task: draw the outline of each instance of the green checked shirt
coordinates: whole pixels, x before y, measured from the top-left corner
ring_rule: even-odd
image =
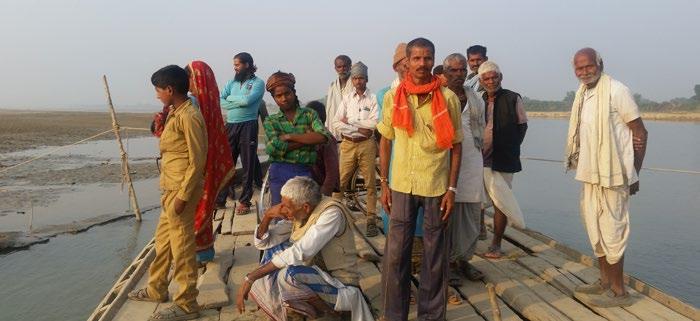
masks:
[[[287,142],[280,140],[280,136],[284,134],[302,134],[306,132],[310,129],[325,136],[329,139],[332,139],[329,132],[328,132],[315,111],[307,108],[299,107],[294,118],[293,122],[289,122],[285,115],[281,112],[268,116],[263,123],[264,130],[267,137],[266,149],[270,162],[279,162],[310,165],[314,164],[317,156],[315,147],[311,144],[298,149],[290,151],[287,150],[288,146]]]

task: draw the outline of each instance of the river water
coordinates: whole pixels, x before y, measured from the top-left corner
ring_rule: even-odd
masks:
[[[34,245],[30,249],[0,255],[0,320],[85,320],[125,268],[153,235],[158,215],[158,210],[144,213],[144,221],[138,225],[132,218],[93,228],[83,233],[57,236],[45,244]],[[626,271],[636,277],[696,306],[700,306],[700,278],[698,274],[700,263],[700,193],[700,175],[646,171],[641,173],[641,192],[631,200],[631,235],[626,257]],[[515,177],[514,188],[524,213],[527,226],[588,254],[592,253],[578,213],[579,183],[574,181],[572,173],[564,174],[562,163],[555,163],[525,160],[523,164],[524,170]],[[646,122],[650,137],[645,166],[700,171],[700,123],[660,122]],[[528,133],[523,148],[523,156],[556,159],[562,159],[567,121],[559,119],[531,119]],[[81,204],[68,209],[61,205],[61,212],[73,211],[78,218],[94,212],[94,206]],[[157,203],[157,193],[143,193],[142,204]],[[139,183],[139,189],[157,188],[157,181],[151,180]],[[67,201],[78,204],[74,197],[65,196]],[[95,197],[96,202],[104,202]]]

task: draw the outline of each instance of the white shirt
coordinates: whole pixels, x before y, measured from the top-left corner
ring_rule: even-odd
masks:
[[[332,206],[320,214],[320,216],[314,225],[310,226],[302,238],[294,243],[288,248],[274,256],[271,261],[276,267],[281,269],[291,265],[304,265],[306,260],[314,256],[334,237],[345,228],[345,218],[338,207]],[[259,240],[257,237],[257,227],[254,236],[254,245],[259,249],[266,249],[288,240],[291,233],[292,226],[290,221],[280,221],[269,227],[268,231]]]
[[[326,104],[326,119],[325,126],[330,129],[331,133],[338,142],[342,138],[339,132],[335,131],[332,127],[332,122],[339,106],[344,96],[354,91],[354,87],[352,86],[352,82],[349,77],[347,81],[343,88],[340,87],[340,80],[338,79],[334,80],[331,84],[329,88],[327,93]]]
[[[623,84],[616,80],[611,79],[610,96],[611,94],[610,110],[611,122],[613,133],[614,143],[617,147],[618,154],[622,160],[622,169],[628,186],[638,181],[638,177],[634,165],[634,154],[632,138],[632,131],[626,124],[640,117],[639,109],[630,90]],[[587,165],[592,163],[587,160],[590,156],[595,144],[597,140],[591,138],[597,135],[594,129],[595,116],[594,112],[598,105],[596,90],[593,89],[584,91],[583,98],[584,100],[581,113],[580,122],[580,141],[579,160],[576,171],[576,180],[586,182],[588,177],[591,177],[590,170]]]
[[[478,93],[480,85],[480,78],[478,74],[478,73],[472,77],[467,79],[465,82],[465,86],[469,87],[476,93]],[[480,97],[482,96],[480,95],[479,95]]]
[[[359,128],[375,130],[378,120],[378,107],[376,95],[367,90],[361,95],[354,91],[344,97],[336,113],[332,124],[335,130],[345,136],[356,138],[367,137],[359,132]],[[342,118],[347,118],[347,123],[342,122]]]

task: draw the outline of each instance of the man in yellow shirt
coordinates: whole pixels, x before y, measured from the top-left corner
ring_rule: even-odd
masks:
[[[406,50],[408,62],[408,74],[395,89],[390,90],[384,97],[382,119],[376,126],[382,136],[380,143],[380,165],[382,193],[381,197],[382,205],[391,218],[382,272],[382,285],[385,321],[407,320],[410,288],[409,265],[418,209],[424,207],[423,244],[424,248],[418,297],[418,320],[445,320],[447,287],[448,243],[446,224],[454,204],[461,154],[462,137],[460,103],[456,95],[441,84],[440,80],[431,73],[434,62],[435,47],[428,39],[418,38],[408,43]],[[392,145],[394,152],[392,163],[391,183],[387,181]]]
[[[148,286],[128,294],[130,299],[143,301],[166,302],[168,298],[168,275],[171,264],[174,268],[173,278],[178,284],[178,289],[173,298],[174,305],[153,314],[149,320],[190,320],[198,317],[199,307],[196,300],[198,293],[196,286],[197,276],[195,249],[194,217],[197,204],[202,196],[207,149],[207,135],[204,120],[199,110],[187,96],[189,85],[189,78],[183,68],[171,64],[154,73],[151,80],[159,100],[170,109],[160,141],[160,150],[162,158],[160,181],[162,211],[155,234],[155,245],[156,255],[149,269]]]

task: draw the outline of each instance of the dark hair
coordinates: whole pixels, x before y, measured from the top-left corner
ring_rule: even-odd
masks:
[[[431,50],[431,52],[434,57],[435,51],[435,47],[433,43],[429,40],[425,38],[420,37],[410,41],[407,45],[406,50],[406,56],[410,58],[410,53],[412,48],[415,47],[427,48]]]
[[[326,119],[326,116],[325,105],[319,101],[315,100],[308,103],[307,102],[306,108],[308,108],[314,110],[318,115],[322,123],[325,123]]]
[[[187,95],[189,88],[189,77],[184,69],[176,65],[169,65],[160,69],[153,74],[151,78],[151,83],[156,87],[164,89],[171,85],[174,91],[180,94]]]
[[[467,49],[467,56],[469,55],[480,54],[483,58],[487,57],[487,48],[483,46],[479,45],[473,45]]]
[[[253,75],[257,70],[257,66],[254,65],[253,57],[248,53],[246,52],[242,52],[237,54],[234,56],[234,59],[238,59],[240,62],[245,63],[247,64],[249,69]]]
[[[444,69],[443,65],[437,65],[433,70],[433,74],[436,75],[440,75],[444,73]]]
[[[350,66],[352,65],[352,61],[350,57],[346,55],[342,54],[338,56],[334,59],[334,62],[339,59],[344,61]]]

